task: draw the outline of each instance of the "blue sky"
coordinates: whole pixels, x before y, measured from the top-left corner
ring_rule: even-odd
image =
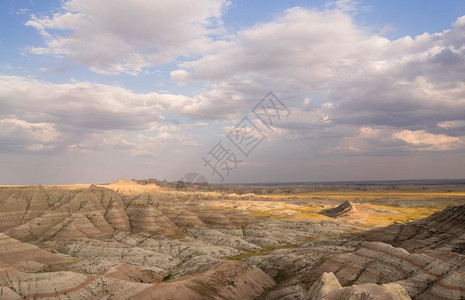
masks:
[[[221,0],[181,1],[114,1],[111,6],[104,1],[77,0],[61,1],[20,1],[4,0],[0,4],[0,184],[44,184],[112,181],[122,177],[176,180],[186,173],[199,171],[211,182],[262,182],[405,179],[414,178],[465,178],[465,16],[465,1],[349,1],[225,1]],[[247,115],[267,138],[246,157],[227,139],[227,135]],[[289,115],[276,120],[272,130],[260,121],[251,110],[271,90],[291,110]],[[216,171],[204,165],[203,159],[219,141],[224,142],[230,153],[237,152],[237,164],[221,162]]]

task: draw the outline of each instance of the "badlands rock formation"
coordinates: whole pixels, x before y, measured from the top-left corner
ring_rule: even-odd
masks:
[[[465,256],[463,250],[465,228],[464,224],[465,212],[465,205],[450,207],[427,218],[404,224],[399,224],[334,239],[322,238],[286,251],[273,251],[264,256],[250,259],[274,278],[281,275],[287,275],[282,282],[266,295],[268,299],[287,299],[306,298],[309,294],[318,299],[347,299],[349,294],[356,295],[363,290],[370,294],[386,293],[386,288],[396,293],[403,290],[413,299],[465,299]],[[304,254],[313,256],[312,260],[303,261]],[[338,288],[335,278],[329,274],[334,274],[343,289]],[[390,296],[386,295],[386,299],[403,299]],[[330,297],[326,290],[335,290]],[[283,266],[277,269],[270,267],[277,265]],[[313,287],[308,291],[307,290],[312,283]],[[358,297],[349,299],[364,299]]]
[[[0,187],[0,288],[2,298],[61,298],[82,299],[112,297],[119,298],[199,299],[203,298],[250,299],[260,295],[276,283],[258,267],[246,263],[226,259],[252,251],[261,251],[270,247],[285,247],[298,244],[301,239],[314,237],[322,233],[342,233],[347,228],[343,226],[326,227],[323,223],[255,220],[243,212],[211,207],[207,201],[187,201],[174,197],[167,199],[170,191],[158,192],[158,187],[150,185],[139,186],[132,182],[120,182],[112,188],[122,189],[123,193],[93,185],[85,189],[49,187]],[[183,279],[176,278],[189,275]]]
[[[323,210],[319,213],[332,217],[337,218],[337,217],[346,216],[355,212],[356,211],[355,206],[351,201],[347,201],[337,206],[338,207]]]
[[[103,186],[92,185],[88,188],[32,187],[0,187],[0,299],[102,299],[331,299],[459,299],[465,297],[465,237],[464,226],[465,206],[452,207],[421,220],[353,234],[347,233],[360,229],[342,221],[346,217],[354,218],[364,207],[348,202],[323,212],[335,219],[322,216],[321,220],[296,220],[281,218],[265,218],[248,211],[224,207],[214,207],[209,199],[213,194],[200,194],[207,199],[190,197],[184,190],[180,197],[175,190],[164,189],[153,184],[140,185],[129,180]],[[266,204],[273,200],[261,200]]]

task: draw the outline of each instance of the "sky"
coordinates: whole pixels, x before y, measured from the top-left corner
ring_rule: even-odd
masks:
[[[465,1],[459,0],[368,0],[310,1],[180,0],[63,0],[59,1],[1,0],[0,5],[0,184],[47,184],[104,183],[123,178],[135,179],[150,178],[177,180],[190,173],[200,174],[213,183],[297,182],[465,178]]]

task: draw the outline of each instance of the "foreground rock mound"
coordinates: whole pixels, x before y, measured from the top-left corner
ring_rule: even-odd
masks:
[[[321,275],[321,276],[312,286],[308,293],[307,299],[323,299],[323,297],[327,295],[331,292],[337,290],[342,289],[342,287],[339,282],[335,275],[331,272],[326,272]]]
[[[369,284],[355,285],[346,287],[342,287],[336,277],[333,273],[323,273],[319,280],[313,285],[305,299],[314,300],[363,300],[367,299],[374,300],[409,300],[411,299],[406,290],[399,285],[394,283],[380,285],[368,283]]]

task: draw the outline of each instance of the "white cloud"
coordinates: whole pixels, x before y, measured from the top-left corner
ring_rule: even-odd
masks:
[[[127,73],[136,74],[149,67],[170,61],[181,55],[195,54],[204,47],[210,36],[221,31],[221,23],[220,19],[227,4],[226,0],[201,0],[197,1],[179,0],[166,1],[160,0],[136,0],[132,1],[116,0],[109,2],[101,0],[70,0],[63,3],[60,11],[50,16],[32,16],[26,25],[36,28],[44,39],[45,47],[30,47],[30,51],[35,54],[47,54],[61,56],[66,55],[84,64],[94,71],[104,73]]]
[[[188,77],[188,72],[187,72],[184,70],[175,70],[170,73],[171,78],[175,81],[180,82],[185,82]]]
[[[439,127],[448,129],[452,128],[456,128],[465,127],[465,120],[455,120],[451,121],[447,121],[441,122],[437,124]]]
[[[335,148],[327,152],[336,152],[375,155],[397,155],[406,151],[444,151],[461,150],[465,148],[464,137],[456,137],[440,134],[429,133],[424,130],[396,130],[396,128],[390,127],[373,128],[366,126],[362,126],[358,131],[358,133],[341,139]]]
[[[145,129],[150,123],[160,120],[160,112],[165,110],[180,111],[197,100],[181,95],[150,93],[140,94],[121,87],[85,82],[74,82],[62,84],[49,83],[17,76],[0,76],[0,117],[9,114],[14,114],[30,122],[50,122],[64,126],[102,130],[119,129],[130,130]]]
[[[25,121],[16,119],[4,119],[0,121],[0,136],[4,137],[9,136],[14,136],[27,135],[33,140],[37,142],[47,143],[55,140],[59,136],[53,125],[49,123],[29,123]]]
[[[455,137],[448,136],[443,134],[433,134],[426,132],[423,130],[412,131],[410,130],[402,130],[404,131],[397,132],[393,134],[393,138],[401,140],[409,144],[416,146],[421,150],[450,150],[456,148],[461,145],[463,146],[463,144],[459,138]]]
[[[55,128],[54,124],[48,123],[30,123],[26,121],[13,118],[0,119],[0,151],[12,151],[16,152],[29,151],[42,151],[54,149],[54,144],[59,140],[60,134]]]
[[[196,97],[196,101],[184,113],[202,118],[238,117],[238,112],[246,112],[269,90],[273,90],[292,109],[291,121],[278,125],[289,129],[289,135],[309,139],[320,138],[321,143],[328,143],[328,147],[339,147],[333,145],[334,139],[340,139],[338,145],[347,143],[351,139],[352,149],[360,149],[365,153],[381,151],[400,151],[411,148],[402,146],[401,140],[392,138],[392,133],[407,130],[415,132],[422,129],[428,131],[444,129],[453,125],[448,120],[455,120],[455,125],[464,122],[465,100],[465,16],[456,20],[451,29],[436,33],[425,33],[415,37],[406,36],[392,41],[369,29],[356,25],[352,17],[353,10],[347,1],[339,1],[339,7],[334,5],[322,10],[298,8],[289,9],[273,21],[256,25],[238,32],[225,41],[218,41],[199,59],[181,62],[177,71],[172,72],[172,79],[185,83],[196,81],[205,83],[209,89]],[[375,134],[377,129],[383,140],[368,139],[367,134]],[[451,138],[459,138],[464,132],[447,132]],[[446,147],[430,146],[430,150],[442,151]],[[372,128],[371,132],[360,132],[358,128]],[[330,144],[327,137],[334,137]],[[340,8],[345,5],[349,11]],[[382,145],[390,147],[384,150]]]
[[[23,15],[27,13],[28,13],[29,10],[26,8],[21,8],[17,10],[16,13],[18,15]]]
[[[201,2],[212,9],[204,11],[201,19],[187,25],[176,16],[170,24],[175,27],[165,29],[175,41],[160,36],[161,32],[147,32],[141,28],[156,21],[147,19],[145,12],[137,14],[140,2],[135,2],[131,15],[138,15],[139,20],[124,18],[120,24],[136,23],[124,30],[108,19],[99,2],[75,1],[66,2],[63,11],[52,17],[30,19],[29,24],[41,32],[48,44],[46,48],[32,50],[71,56],[100,72],[138,72],[144,67],[197,51],[198,56],[180,59],[177,70],[171,71],[171,79],[184,84],[199,82],[205,84],[194,97],[158,93],[136,94],[127,90],[89,84],[83,88],[89,99],[98,98],[97,103],[112,102],[103,112],[89,103],[82,107],[97,109],[97,114],[105,122],[97,126],[84,116],[81,123],[60,111],[50,115],[54,117],[66,115],[66,123],[80,128],[84,125],[114,131],[118,125],[125,130],[139,130],[158,120],[154,111],[164,110],[202,120],[211,119],[242,118],[270,89],[291,108],[292,113],[288,121],[278,124],[284,136],[311,141],[318,140],[321,150],[333,149],[363,153],[399,153],[403,151],[426,149],[433,151],[456,149],[453,140],[434,143],[442,140],[442,136],[461,140],[461,122],[465,122],[465,17],[458,18],[449,30],[390,40],[382,36],[382,32],[359,26],[353,21],[354,7],[352,1],[339,1],[323,9],[291,8],[270,22],[259,24],[228,35],[219,36],[213,41],[208,39],[211,25],[220,23],[221,11],[225,6],[224,2]],[[188,37],[171,35],[186,25]],[[108,12],[114,14],[126,6],[118,2]],[[71,30],[72,34],[60,37],[54,33],[63,29]],[[160,134],[168,140],[174,132]],[[87,44],[94,52],[80,47]],[[89,32],[89,26],[97,28],[94,32]],[[165,48],[152,48],[161,43]],[[72,88],[87,84],[75,83]],[[70,97],[79,94],[75,90]],[[31,121],[47,121],[39,118]]]
[[[74,144],[68,145],[68,151],[87,153],[105,151],[124,151],[128,153],[132,156],[156,156],[163,149],[169,148],[190,147],[199,147],[201,144],[193,140],[191,134],[180,128],[175,128],[168,126],[162,125],[151,131],[139,132],[134,136],[123,131],[114,130],[106,132],[97,132],[88,134],[83,139],[79,140]]]
[[[349,57],[355,55],[361,57],[364,53],[357,54],[365,40],[364,31],[352,23],[351,17],[338,10],[317,11],[298,8],[294,8],[286,11],[284,15],[273,22],[257,25],[251,28],[238,32],[230,42],[219,41],[213,47],[214,51],[195,61],[180,63],[181,67],[192,70],[187,78],[191,80],[217,80],[232,76],[240,72],[259,80],[268,78],[273,79],[309,81],[316,80],[322,81],[333,76],[332,65],[348,65],[357,63]],[[373,48],[370,54],[371,57],[376,54]],[[373,39],[383,39],[374,36]],[[313,69],[308,69],[309,65]]]
[[[91,151],[109,148],[121,149],[138,148],[139,144],[148,143],[148,138],[143,141],[134,137],[134,132],[141,132],[148,137],[155,136],[155,140],[149,141],[156,146],[175,142],[181,145],[191,146],[199,144],[192,140],[188,132],[190,128],[208,125],[203,122],[171,124],[162,114],[168,112],[182,113],[183,109],[197,100],[180,95],[151,93],[139,94],[120,87],[76,81],[64,84],[49,83],[17,76],[0,76],[0,136],[2,141],[0,151],[14,151],[15,145],[25,151],[64,151],[69,148],[74,151]]]
[[[273,90],[291,106],[299,108],[304,98],[311,96],[316,101],[304,103],[309,107],[322,102],[319,119],[324,122],[341,125],[372,126],[398,126],[404,128],[432,127],[447,120],[464,118],[459,112],[465,110],[465,38],[465,18],[459,18],[450,29],[439,33],[427,33],[414,37],[407,36],[392,41],[369,29],[358,26],[353,21],[354,1],[337,1],[323,9],[290,8],[271,22],[259,24],[229,35],[220,36],[214,41],[208,39],[212,22],[218,24],[226,2],[203,1],[199,8],[201,17],[190,22],[176,14],[191,14],[185,10],[175,10],[179,1],[166,8],[174,17],[162,25],[170,27],[163,31],[143,30],[147,24],[157,23],[152,16],[159,14],[154,3],[143,5],[142,0],[131,3],[130,14],[117,22],[108,16],[129,8],[120,1],[104,10],[100,1],[73,0],[64,3],[63,10],[52,17],[34,18],[27,23],[37,28],[50,43],[46,51],[55,51],[57,55],[71,55],[100,72],[138,72],[145,66],[154,65],[157,55],[179,55],[177,49],[184,51],[195,43],[200,58],[192,60],[184,57],[179,64],[179,69],[171,72],[171,78],[179,83],[202,82],[205,86],[198,95],[179,101],[185,105],[174,108],[177,113],[201,119],[217,119],[240,116],[262,98],[269,89]],[[161,31],[184,44],[171,51],[171,40],[164,40]],[[63,37],[53,34],[55,29],[70,29],[72,33]],[[186,32],[200,32],[186,37],[174,34],[181,28],[188,28]],[[105,47],[105,51],[81,49],[82,44],[88,47]],[[162,51],[151,47],[160,41],[167,47]],[[165,95],[167,102],[176,102],[167,99],[173,96]],[[89,59],[85,55],[98,56]],[[183,97],[176,95],[177,102]]]
[[[398,145],[392,136],[394,129],[384,127],[378,128],[374,128],[367,126],[362,126],[360,129],[353,128],[353,132],[348,132],[347,136],[341,138],[333,149],[328,149],[327,153],[336,152],[342,153],[369,154],[373,154],[377,155],[381,154],[392,153]]]

